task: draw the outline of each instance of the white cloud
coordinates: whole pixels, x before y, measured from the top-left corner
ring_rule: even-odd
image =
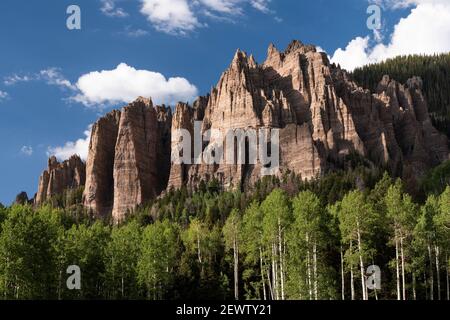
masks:
[[[253,7],[258,10],[264,13],[269,13],[270,11],[269,6],[269,2],[270,4],[271,0],[251,0],[250,2]]]
[[[33,153],[33,148],[30,146],[23,146],[20,151],[21,153],[22,154],[26,156],[31,156]]]
[[[154,26],[157,30],[172,34],[184,34],[195,29],[200,26],[200,23],[192,10],[188,0],[141,0],[142,4],[141,11]]]
[[[74,142],[70,141],[65,143],[64,146],[49,147],[47,153],[48,156],[55,156],[58,160],[63,161],[68,159],[74,155],[79,155],[81,159],[85,161],[87,158],[90,140],[91,135],[92,125],[91,124],[85,132],[84,130],[84,138],[79,139]]]
[[[352,70],[357,67],[370,63],[376,63],[399,55],[416,54],[429,54],[446,52],[450,52],[450,1],[446,0],[411,0],[397,1],[386,0],[378,2],[394,9],[399,7],[414,6],[409,15],[398,22],[390,36],[390,40],[388,44],[379,43],[371,45],[370,36],[364,37],[358,37],[351,41],[345,49],[338,48],[332,58],[332,62],[339,63],[345,69]]]
[[[64,77],[61,72],[60,69],[52,67],[44,70],[41,70],[39,74],[39,79],[43,79],[45,81],[50,85],[54,85],[59,87],[71,89],[75,89],[75,88],[71,83],[71,82]]]
[[[9,96],[7,92],[3,91],[0,90],[0,101],[5,99]]]
[[[206,25],[201,18],[208,17],[216,20],[229,21],[229,17],[234,17],[243,14],[246,7],[251,7],[259,11],[267,14],[272,12],[269,8],[269,4],[272,0],[140,0],[142,5],[141,12],[148,19],[157,30],[170,34],[180,35],[184,35]]]
[[[134,29],[130,26],[126,26],[124,30],[125,31],[120,32],[119,34],[125,35],[132,38],[137,38],[145,36],[149,34],[149,32],[145,30],[138,28],[139,29]]]
[[[4,80],[4,84],[9,86],[21,82],[27,82],[33,80],[33,77],[28,75],[23,75],[13,74],[13,75],[5,77]]]
[[[8,76],[4,78],[4,84],[10,86],[15,85],[22,82],[39,81],[44,81],[48,84],[60,87],[60,88],[75,89],[71,82],[65,78],[62,74],[60,69],[55,67],[50,67],[33,74],[21,75],[15,74]]]
[[[124,63],[120,63],[115,69],[111,70],[95,71],[81,76],[77,81],[76,86],[79,92],[73,99],[86,105],[86,106],[104,104],[123,103],[128,103],[134,100],[139,96],[151,97],[156,104],[164,103],[169,104],[173,104],[179,101],[190,101],[197,96],[197,88],[184,78],[175,77],[167,79],[160,73],[144,70],[138,70]]]
[[[102,7],[100,8],[101,12],[107,16],[112,17],[127,17],[128,13],[123,10],[125,9],[116,6],[116,0],[101,0]]]

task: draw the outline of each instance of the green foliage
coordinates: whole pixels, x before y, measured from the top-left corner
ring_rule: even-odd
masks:
[[[140,251],[142,252],[138,262],[138,282],[146,288],[148,298],[155,300],[167,298],[166,294],[174,283],[174,276],[179,254],[180,243],[178,226],[173,224],[166,220],[148,226],[144,229]]]
[[[322,179],[303,181],[290,172],[281,178],[266,177],[244,192],[220,190],[218,183],[204,183],[195,191],[184,189],[174,190],[135,211],[133,216],[120,225],[112,225],[107,221],[95,220],[80,209],[76,192],[69,198],[66,193],[62,208],[56,209],[50,204],[38,208],[16,205],[9,208],[0,207],[0,296],[5,299],[229,299],[235,297],[250,299],[328,299],[347,298],[393,299],[414,296],[423,299],[445,294],[450,251],[450,186],[431,188],[425,203],[419,205],[404,191],[401,180],[395,181],[386,173],[366,167],[354,159],[349,162],[354,168],[327,174]],[[382,290],[365,292],[362,285],[367,277],[363,272],[371,263],[380,266],[382,273]],[[75,264],[81,268],[81,290],[69,290],[66,285],[67,267]]]
[[[137,284],[137,269],[138,261],[141,255],[141,235],[142,231],[137,222],[133,221],[123,226],[113,226],[111,233],[111,237],[106,247],[104,259],[104,263],[106,267],[105,274],[108,296],[109,298],[124,299],[131,299],[138,298],[140,293]]]
[[[34,213],[30,206],[15,205],[9,211],[6,219],[2,225],[2,232],[0,238],[0,289],[6,299],[51,299],[56,297],[57,267],[55,242],[56,244],[60,226],[57,212],[49,207],[44,207]]]
[[[444,162],[438,166],[430,170],[424,178],[422,182],[422,187],[425,193],[428,194],[432,193],[433,194],[438,195],[442,193],[446,187],[450,185],[450,160]]]

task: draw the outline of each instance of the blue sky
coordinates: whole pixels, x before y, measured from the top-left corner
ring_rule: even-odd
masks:
[[[197,93],[205,95],[216,82],[231,60],[237,47],[254,54],[258,62],[264,61],[267,48],[272,41],[281,50],[293,39],[320,46],[332,57],[341,60],[344,64],[349,61],[370,62],[398,51],[390,36],[395,34],[395,26],[410,18],[415,10],[427,5],[443,6],[445,13],[450,11],[443,0],[407,0],[399,6],[389,1],[372,1],[382,5],[383,37],[378,43],[366,24],[368,0],[317,0],[313,1],[271,0],[50,0],[31,1],[17,0],[1,0],[0,6],[0,202],[9,205],[17,193],[24,190],[32,197],[37,189],[39,175],[46,166],[49,151],[63,158],[68,152],[86,147],[87,129],[99,116],[114,108],[124,105],[128,98],[136,92],[152,93],[158,101],[170,103],[177,99],[188,99]],[[81,30],[68,30],[66,26],[66,9],[71,3],[81,7]],[[449,51],[446,45],[432,50]],[[142,83],[134,83],[137,78],[144,79]],[[405,48],[411,51],[423,49],[419,48]]]

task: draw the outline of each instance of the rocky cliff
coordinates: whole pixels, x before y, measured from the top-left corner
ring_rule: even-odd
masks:
[[[86,168],[87,178],[83,201],[87,209],[100,216],[112,214],[115,221],[122,220],[127,212],[160,194],[167,184],[170,162],[170,133],[171,113],[170,108],[163,107],[154,107],[150,99],[139,98],[119,111],[113,111],[100,119],[93,125]]]
[[[265,128],[269,132],[279,130],[280,175],[290,170],[305,179],[310,179],[338,166],[347,155],[356,153],[368,159],[374,164],[389,168],[392,173],[412,181],[431,167],[449,158],[447,139],[433,127],[427,109],[427,104],[422,93],[422,84],[420,78],[413,78],[403,85],[386,76],[382,79],[376,92],[370,92],[357,86],[345,71],[330,63],[326,54],[317,52],[316,48],[294,40],[285,51],[280,51],[273,45],[269,46],[266,60],[262,64],[238,49],[229,67],[221,76],[219,81],[207,97],[199,97],[192,106],[180,102],[172,115],[170,108],[153,106],[151,100],[140,98],[119,111],[113,111],[100,119],[93,127],[86,168],[86,184],[83,201],[86,208],[100,216],[112,215],[115,221],[123,219],[128,212],[158,195],[164,190],[185,185],[194,187],[202,180],[218,179],[226,188],[243,187],[261,178],[261,163],[224,164],[207,164],[194,155],[195,148],[207,151],[222,140],[226,133],[240,130]],[[68,185],[74,184],[70,180],[63,183],[50,183],[53,164],[49,164],[49,169],[41,178],[38,196],[38,201]],[[190,151],[182,150],[183,140],[178,135],[180,128],[194,137],[197,133],[207,137],[213,131],[223,133],[222,137],[212,134],[198,146],[191,140]],[[175,154],[190,161],[170,163]],[[247,158],[249,146],[246,141],[244,151]]]
[[[86,177],[86,168],[84,163],[79,156],[75,155],[69,159],[60,163],[57,161],[56,157],[51,157],[48,162],[48,169],[44,171],[39,180],[38,190],[35,197],[34,202],[37,206],[43,203],[48,199],[55,195],[63,193],[66,189],[77,188],[85,185]]]
[[[405,86],[387,77],[382,80],[376,93],[372,93],[359,87],[348,77],[347,73],[329,62],[326,54],[319,52],[314,48],[294,40],[283,53],[270,44],[266,61],[258,65],[252,56],[238,50],[230,66],[222,75],[217,86],[211,91],[202,120],[202,133],[211,128],[224,132],[231,130],[266,127],[280,129],[280,174],[289,170],[307,179],[317,176],[336,165],[348,154],[357,153],[369,159],[375,164],[389,167],[393,173],[407,178],[420,176],[424,171],[448,158],[447,139],[432,126],[427,110],[426,102],[421,92],[422,86],[419,78],[410,79]],[[194,185],[199,181],[215,177],[225,186],[237,186],[254,181],[260,177],[258,165],[216,165],[172,166],[169,187],[179,187],[185,184]],[[182,127],[192,131],[192,122],[199,119],[194,117],[195,110],[179,104],[175,111],[173,130]]]

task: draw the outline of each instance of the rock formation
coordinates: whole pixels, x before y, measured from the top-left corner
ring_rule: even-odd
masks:
[[[117,221],[122,220],[129,211],[133,210],[136,206],[144,203],[160,194],[167,184],[170,162],[170,131],[171,113],[170,109],[163,106],[155,108],[150,100],[141,97],[119,111],[113,111],[100,119],[93,125],[86,168],[87,178],[83,201],[85,206],[90,210],[100,216],[112,214],[113,219]]]
[[[250,56],[238,49],[230,66],[222,75],[217,86],[211,91],[203,118],[194,117],[196,108],[178,105],[174,117],[173,129],[184,128],[191,132],[193,120],[202,120],[202,133],[211,128],[224,132],[231,130],[254,128],[278,128],[280,133],[280,173],[291,171],[307,180],[335,167],[347,154],[356,153],[369,159],[375,164],[389,167],[394,174],[402,175],[407,178],[420,176],[428,168],[448,159],[447,139],[432,126],[427,110],[426,102],[421,91],[421,80],[416,78],[410,79],[406,85],[402,85],[386,77],[381,81],[378,91],[373,94],[357,86],[349,77],[347,73],[329,62],[326,54],[317,52],[314,46],[304,45],[298,41],[293,41],[283,53],[270,44],[266,61],[260,65]],[[203,165],[173,165],[168,187],[179,187],[186,184],[193,186],[199,181],[216,177],[223,185],[237,187],[260,178],[258,165]]]
[[[43,203],[48,199],[55,195],[62,194],[67,189],[77,188],[85,185],[86,175],[86,168],[84,163],[79,156],[75,155],[69,159],[60,163],[58,161],[54,156],[49,159],[48,164],[48,169],[44,171],[39,180],[39,184],[37,193],[35,197],[35,204],[38,205]]]
[[[14,204],[22,205],[31,204],[29,203],[33,204],[32,199],[31,200],[28,198],[28,194],[26,192],[22,191],[17,195],[15,199]]]
[[[86,183],[83,199],[86,208],[99,216],[112,216],[115,221],[120,221],[132,210],[168,189],[184,186],[196,187],[200,181],[215,178],[226,188],[243,188],[259,179],[264,164],[247,162],[250,143],[245,139],[245,162],[240,164],[207,164],[192,153],[198,148],[204,152],[220,142],[227,133],[250,129],[266,129],[268,133],[279,130],[280,169],[276,174],[293,172],[305,179],[311,179],[341,165],[347,155],[356,153],[370,160],[373,164],[389,168],[392,173],[413,181],[431,167],[449,158],[447,139],[432,126],[423,94],[421,79],[413,78],[403,85],[386,76],[381,80],[377,92],[372,93],[357,86],[345,71],[330,63],[326,54],[317,52],[316,48],[294,41],[282,52],[270,44],[266,61],[259,65],[252,56],[238,50],[229,67],[221,76],[219,81],[207,97],[199,97],[191,106],[182,102],[176,106],[173,116],[170,108],[153,106],[150,99],[139,98],[119,111],[112,111],[97,121],[93,127],[86,166]],[[40,203],[53,194],[62,192],[64,188],[81,185],[84,181],[81,160],[74,158],[59,165],[53,157],[49,162],[49,168],[41,177],[36,202]],[[184,139],[180,139],[179,128],[193,137],[197,134],[206,136],[211,132],[221,132],[222,139],[213,134],[199,145],[191,141],[190,151],[182,149]],[[170,163],[175,155],[189,160],[182,163]]]

